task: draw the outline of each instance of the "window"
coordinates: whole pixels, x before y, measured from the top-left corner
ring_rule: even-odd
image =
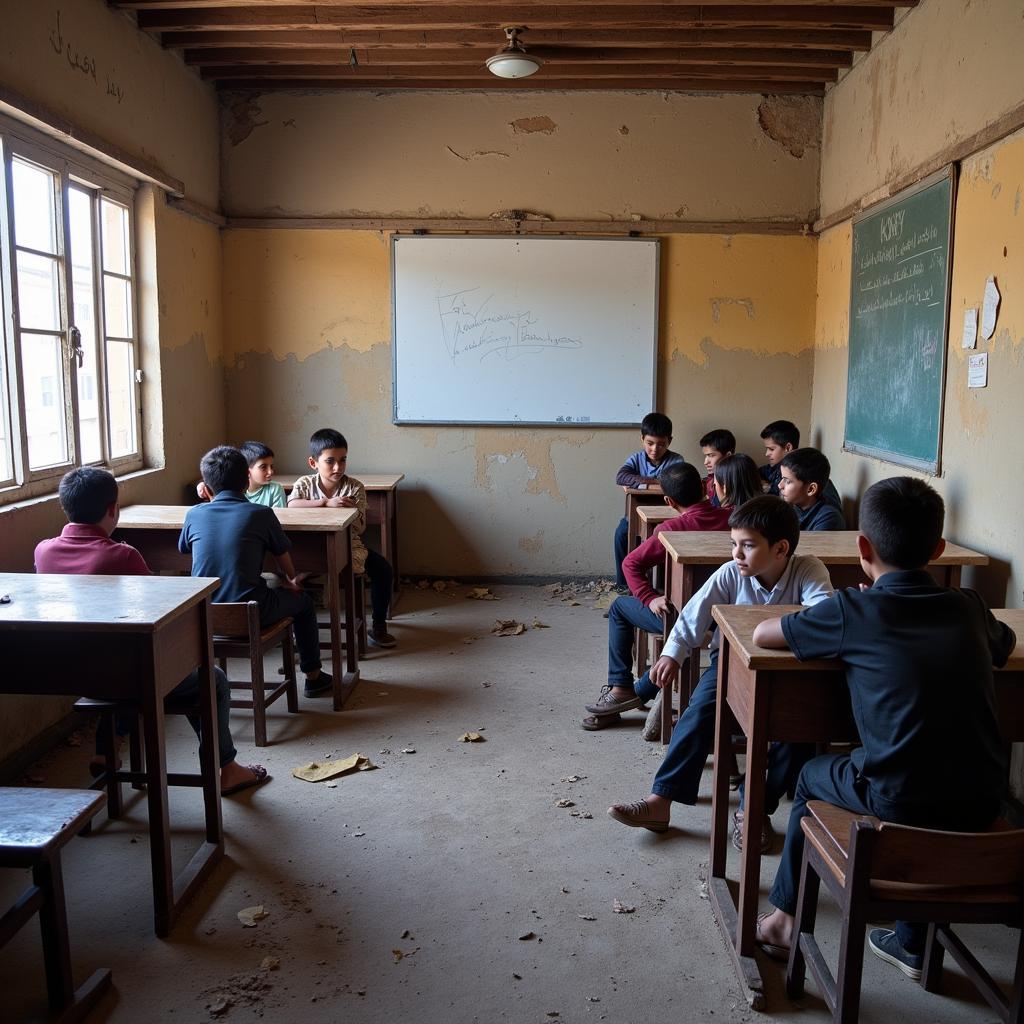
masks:
[[[3,343],[0,347],[0,503],[55,490],[59,478],[72,466],[95,464],[122,472],[142,466],[133,220],[134,182],[56,143],[0,121],[0,153],[4,169],[0,185],[0,309]]]

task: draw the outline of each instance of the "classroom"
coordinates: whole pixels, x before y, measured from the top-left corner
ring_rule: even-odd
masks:
[[[983,557],[949,576],[1007,615],[1024,607],[1024,536],[1017,519],[1024,446],[1024,76],[1022,0],[810,0],[800,3],[453,4],[443,0],[378,5],[381,34],[400,10],[417,32],[469,16],[501,46],[503,26],[525,24],[558,7],[560,44],[615,9],[623,36],[664,27],[667,10],[695,31],[766,8],[797,25],[812,11],[839,30],[870,16],[847,65],[807,89],[672,84],[566,85],[543,74],[496,88],[427,76],[412,86],[340,81],[358,53],[343,42],[335,82],[270,72],[217,76],[182,37],[215,34],[348,31],[377,8],[344,0],[0,0],[0,148],[5,160],[45,164],[72,197],[95,196],[105,233],[121,210],[125,260],[115,267],[104,236],[103,282],[123,281],[126,326],[108,346],[106,412],[120,508],[194,506],[203,453],[254,438],[271,446],[279,476],[307,473],[310,434],[327,426],[345,434],[352,476],[396,480],[366,534],[395,568],[390,650],[360,650],[355,630],[331,633],[335,703],[300,696],[297,715],[280,700],[267,709],[268,746],[255,748],[251,711],[230,716],[239,762],[261,760],[273,780],[222,802],[223,853],[160,937],[154,934],[148,844],[158,845],[145,794],[126,787],[125,814],[69,841],[63,856],[75,984],[102,967],[113,973],[89,1020],[527,1021],[652,1020],[681,1012],[687,1020],[832,1019],[814,978],[795,1002],[786,997],[786,965],[736,950],[716,922],[724,853],[709,852],[715,768],[704,768],[698,805],[662,837],[610,823],[603,808],[642,790],[665,750],[639,737],[642,714],[597,737],[579,728],[580,709],[605,683],[613,530],[624,509],[614,472],[636,448],[640,416],[654,408],[672,418],[672,448],[703,473],[700,436],[724,425],[759,466],[764,460],[763,425],[782,418],[799,425],[803,444],[824,451],[851,531],[867,488],[896,475],[924,479],[945,501],[945,541]],[[650,407],[615,424],[395,421],[395,243],[438,235],[657,241]],[[855,234],[865,212],[943,171],[952,176],[946,334],[938,343],[938,469],[911,469],[846,444]],[[23,424],[66,403],[61,383],[43,375],[38,409],[20,387],[13,312],[17,261],[9,168],[0,196],[0,289],[4,359],[0,371],[0,574],[33,574],[35,546],[66,526],[54,472],[25,472]],[[85,789],[96,716],[74,712],[74,696],[44,696],[8,682],[0,690],[0,796],[7,787]],[[993,1010],[948,954],[940,993],[927,992],[869,954],[864,957],[860,1020],[991,1021]],[[11,938],[0,923],[0,977],[15,1021],[42,1014],[47,990],[37,924]],[[180,868],[213,826],[208,792],[171,784],[168,857]],[[965,925],[966,942],[1007,991],[1014,985],[1017,927]],[[767,910],[791,797],[773,815],[777,844],[752,866],[754,903]],[[378,767],[313,785],[291,776],[295,767],[361,753]],[[1011,744],[1004,818],[1024,828],[1024,745]],[[990,278],[1000,292],[994,332],[965,347],[965,314],[983,307]],[[197,742],[180,714],[165,729],[172,772],[195,761]],[[841,914],[823,891],[819,927],[834,972]],[[77,343],[52,329],[57,375],[69,381]],[[0,870],[0,915],[19,896],[26,873]],[[85,670],[55,646],[40,671],[69,678]],[[90,463],[84,428],[54,463]],[[166,552],[166,582],[184,586],[176,551]],[[330,599],[352,610],[353,572]],[[236,913],[259,905],[269,915],[244,928]],[[81,377],[67,423],[91,400]],[[514,618],[526,632],[498,637],[491,626]],[[268,653],[265,673],[276,680],[281,653]],[[738,877],[742,856],[728,849],[729,878]],[[985,354],[985,386],[968,376]]]

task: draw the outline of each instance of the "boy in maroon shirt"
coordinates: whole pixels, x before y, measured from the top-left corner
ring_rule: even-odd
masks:
[[[68,520],[60,536],[38,543],[34,555],[36,572],[47,574],[125,575],[152,575],[140,552],[129,545],[111,540],[110,535],[119,519],[118,484],[109,472],[93,467],[81,467],[64,475],[59,488],[59,500]],[[262,765],[239,766],[229,726],[230,702],[230,686],[223,672],[215,667],[218,737],[221,768],[220,777],[222,795],[230,795],[265,781],[269,776]],[[170,696],[182,698],[198,692],[199,674],[197,669],[173,690]],[[117,724],[118,738],[126,735],[132,723],[119,720]],[[98,754],[91,763],[102,768],[103,760]],[[199,735],[198,724],[190,717],[190,723]]]

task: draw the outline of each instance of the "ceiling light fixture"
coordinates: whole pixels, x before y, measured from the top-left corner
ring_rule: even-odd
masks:
[[[533,74],[541,67],[542,61],[538,58],[527,53],[517,35],[525,29],[517,27],[505,27],[507,42],[506,46],[496,54],[486,59],[486,67],[492,74],[505,79],[520,79]]]

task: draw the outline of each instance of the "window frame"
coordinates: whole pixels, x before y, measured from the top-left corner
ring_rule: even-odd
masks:
[[[117,476],[145,468],[137,250],[138,198],[140,182],[63,143],[0,114],[0,309],[0,339],[6,364],[0,376],[0,416],[10,442],[11,474],[0,480],[0,506],[55,492],[60,478],[70,469],[82,465],[102,466]],[[12,188],[14,158],[39,166],[54,175],[60,324],[58,332],[27,328],[27,333],[60,337],[61,379],[68,458],[59,464],[31,469],[29,463],[25,397],[21,353],[22,330],[17,300],[17,251],[32,248],[16,245]],[[96,357],[95,389],[100,429],[100,459],[83,462],[80,424],[78,366],[72,350],[71,329],[75,326],[70,204],[71,189],[83,190],[89,197],[92,238],[91,296],[94,310]],[[130,279],[131,338],[108,336],[104,290],[105,278],[101,203],[105,200],[127,211],[127,274],[112,274],[118,280]],[[107,351],[108,339],[131,345],[134,372],[130,381],[135,450],[127,455],[112,457]]]

